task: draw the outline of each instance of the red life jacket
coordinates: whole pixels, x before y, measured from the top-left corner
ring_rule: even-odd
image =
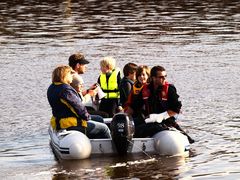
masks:
[[[142,95],[144,102],[145,108],[147,113],[150,114],[150,109],[148,101],[148,99],[151,95],[150,88],[149,90],[148,85],[144,85],[142,89]],[[161,98],[161,100],[166,102],[168,99],[168,92],[169,84],[170,83],[166,82],[165,83],[163,86],[162,90],[159,94],[159,98]]]
[[[161,92],[162,94],[161,98],[162,96],[162,100],[166,100],[167,102],[168,98],[168,92],[169,84],[170,83],[166,82],[165,83],[163,86],[162,92]]]

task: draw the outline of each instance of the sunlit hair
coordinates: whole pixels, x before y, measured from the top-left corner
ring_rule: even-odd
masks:
[[[137,80],[140,75],[141,77],[141,74],[145,71],[149,78],[150,76],[150,70],[151,70],[148,66],[144,65],[141,65],[140,67],[139,65],[136,71],[136,78]]]
[[[124,66],[123,70],[124,76],[128,76],[130,74],[134,74],[132,73],[136,72],[138,66],[134,63],[128,63]]]
[[[100,62],[100,66],[103,67],[107,67],[111,70],[115,69],[116,61],[113,57],[107,56],[108,57],[104,57]]]
[[[73,70],[72,69],[70,66],[66,65],[61,65],[57,67],[53,70],[52,75],[52,82],[54,82],[67,83],[66,80],[66,75]]]
[[[84,83],[84,82],[81,76],[79,76],[76,72],[73,76],[73,79],[71,84],[70,85],[74,88],[76,88],[80,85]]]

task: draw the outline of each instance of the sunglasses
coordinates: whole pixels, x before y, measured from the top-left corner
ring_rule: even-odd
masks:
[[[162,79],[167,77],[167,75],[163,75],[165,76],[159,76],[155,77],[158,78]]]

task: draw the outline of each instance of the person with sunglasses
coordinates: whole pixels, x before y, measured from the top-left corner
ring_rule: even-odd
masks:
[[[159,132],[166,129],[170,126],[172,126],[181,131],[187,135],[190,143],[195,141],[185,133],[176,122],[175,118],[180,112],[182,104],[179,100],[179,96],[175,87],[173,84],[168,83],[166,79],[167,75],[165,68],[161,66],[155,66],[151,69],[150,76],[150,83],[143,86],[140,92],[136,98],[129,104],[129,108],[134,112],[138,112],[139,115],[134,119],[135,129],[135,137],[150,137]]]

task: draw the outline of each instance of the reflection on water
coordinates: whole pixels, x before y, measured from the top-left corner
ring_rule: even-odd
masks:
[[[186,1],[173,0],[169,1],[96,1],[57,0],[28,1],[5,0],[0,2],[0,72],[1,77],[0,96],[1,100],[0,109],[1,134],[0,139],[0,162],[5,165],[1,168],[0,176],[31,178],[68,177],[73,178],[83,176],[87,178],[93,177],[100,178],[149,178],[154,179],[163,178],[235,179],[240,177],[239,170],[240,160],[239,145],[240,96],[239,69],[240,45],[239,26],[240,22],[239,5],[238,0],[217,0],[213,2],[208,0],[198,1],[194,0]],[[184,119],[180,123],[198,141],[191,146],[193,154],[189,159],[184,159],[164,157],[156,157],[157,161],[140,164],[137,162],[148,157],[129,157],[121,160],[116,157],[94,158],[82,161],[59,162],[55,160],[49,146],[47,130],[51,111],[46,99],[46,90],[50,82],[52,69],[58,64],[67,63],[68,56],[77,51],[83,51],[91,63],[88,67],[88,73],[83,75],[86,85],[94,83],[99,75],[99,60],[106,55],[113,55],[118,61],[118,66],[122,68],[127,62],[132,62],[152,66],[160,64],[167,68],[169,81],[174,83],[182,100]],[[117,167],[119,162],[122,166]]]
[[[53,179],[64,178],[83,178],[87,177],[96,178],[106,178],[110,177],[111,179],[122,178],[140,178],[138,179],[146,178],[150,178],[157,179],[162,178],[167,179],[177,177],[181,173],[185,171],[184,167],[185,163],[185,159],[182,157],[165,157],[157,159],[154,158],[150,159],[145,159],[145,157],[138,155],[134,155],[136,156],[131,156],[118,158],[114,157],[108,157],[106,160],[101,157],[95,157],[93,162],[93,159],[88,159],[80,161],[67,161],[59,162],[56,168],[53,168],[54,172]],[[181,166],[183,168],[178,168]],[[105,166],[101,165],[105,164]]]
[[[232,41],[239,39],[238,32],[239,14],[236,13],[239,7],[238,2],[226,1],[221,1],[217,3],[192,1],[188,2],[170,1],[130,2],[126,1],[116,2],[111,2],[107,3],[103,1],[65,1],[52,3],[49,1],[34,2],[30,3],[26,1],[20,5],[18,2],[5,2],[1,2],[1,7],[5,7],[1,12],[1,18],[3,22],[1,29],[1,35],[8,37],[24,39],[18,43],[29,43],[25,38],[35,42],[36,38],[48,38],[59,39],[63,41],[68,41],[72,42],[76,38],[98,39],[105,38],[128,38],[135,35],[139,36],[144,35],[148,39],[155,39],[156,36],[181,36],[177,38],[184,38],[188,37],[193,40],[193,36],[202,36],[206,34],[211,37],[213,34],[216,39],[223,41]],[[161,37],[157,40],[161,42]]]

